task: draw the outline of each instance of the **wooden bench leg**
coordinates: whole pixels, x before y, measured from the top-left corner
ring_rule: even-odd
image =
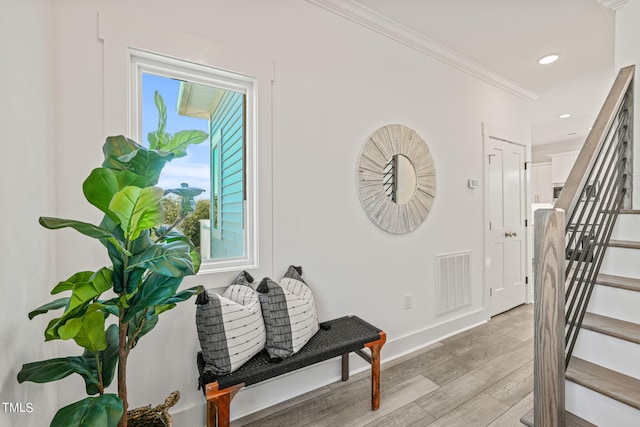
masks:
[[[207,427],[229,427],[230,423],[230,405],[232,400],[240,389],[244,387],[244,383],[236,385],[220,390],[219,391],[217,383],[211,383],[206,385],[205,392],[207,403],[207,413],[206,417],[207,421]]]
[[[347,381],[349,378],[350,373],[349,370],[349,353],[347,353],[342,355],[342,381]]]
[[[372,391],[372,410],[378,410],[380,405],[380,351],[386,341],[386,334],[381,331],[379,340],[364,345],[371,351],[371,365],[372,373],[371,371]]]
[[[207,400],[207,412],[206,417],[207,427],[216,427],[216,419],[217,407],[216,403],[212,400]]]
[[[217,406],[217,420],[218,422],[217,427],[229,427],[230,423],[230,405],[231,401],[230,394],[225,394],[218,397]]]

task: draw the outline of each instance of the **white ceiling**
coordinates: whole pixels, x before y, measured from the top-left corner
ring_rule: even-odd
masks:
[[[309,0],[315,3],[331,3],[333,7],[351,9],[345,16],[359,22],[348,14],[366,16],[369,21],[384,21],[386,26],[396,25],[399,30],[411,33],[449,49],[458,55],[506,80],[534,99],[532,122],[532,143],[537,145],[585,139],[614,79],[614,12],[601,4],[621,3],[621,0],[327,0]],[[546,66],[538,65],[537,59],[554,51],[562,55],[557,62]],[[568,119],[557,118],[562,113],[571,113]]]

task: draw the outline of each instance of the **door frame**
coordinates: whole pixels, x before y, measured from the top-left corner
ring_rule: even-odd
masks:
[[[528,276],[530,269],[528,264],[532,254],[529,253],[529,231],[532,224],[530,216],[530,176],[531,152],[530,135],[526,132],[504,128],[486,122],[482,122],[482,130],[483,148],[482,153],[483,175],[484,179],[483,194],[484,213],[483,220],[483,243],[484,257],[483,272],[484,278],[483,301],[483,308],[489,312],[490,306],[490,261],[489,256],[490,252],[489,229],[489,175],[488,164],[489,144],[490,140],[495,139],[519,145],[524,147],[526,164],[524,190],[524,214],[527,224],[524,243],[525,247],[523,254],[523,275],[529,279],[525,280],[526,292],[526,303],[533,303],[533,278]]]

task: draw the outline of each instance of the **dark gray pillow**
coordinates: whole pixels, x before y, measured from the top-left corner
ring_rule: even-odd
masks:
[[[264,348],[266,340],[265,328],[258,293],[250,286],[254,279],[246,272],[241,272],[221,296],[214,293],[204,292],[197,298],[196,324],[203,357],[206,363],[205,370],[218,375],[225,375],[234,371]]]
[[[313,294],[301,275],[302,271],[301,267],[290,266],[287,272],[279,283],[267,278],[263,279],[257,289],[263,312],[267,338],[266,348],[271,358],[283,359],[292,355],[301,349],[315,333],[319,330],[319,326]]]

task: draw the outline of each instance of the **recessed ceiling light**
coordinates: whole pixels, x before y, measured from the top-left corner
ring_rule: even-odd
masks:
[[[571,117],[571,114],[565,113],[566,114],[562,114],[558,117],[562,119]]]
[[[559,54],[549,54],[551,55],[547,55],[539,59],[538,60],[537,62],[542,65],[545,65],[550,64],[554,62],[559,59]]]

